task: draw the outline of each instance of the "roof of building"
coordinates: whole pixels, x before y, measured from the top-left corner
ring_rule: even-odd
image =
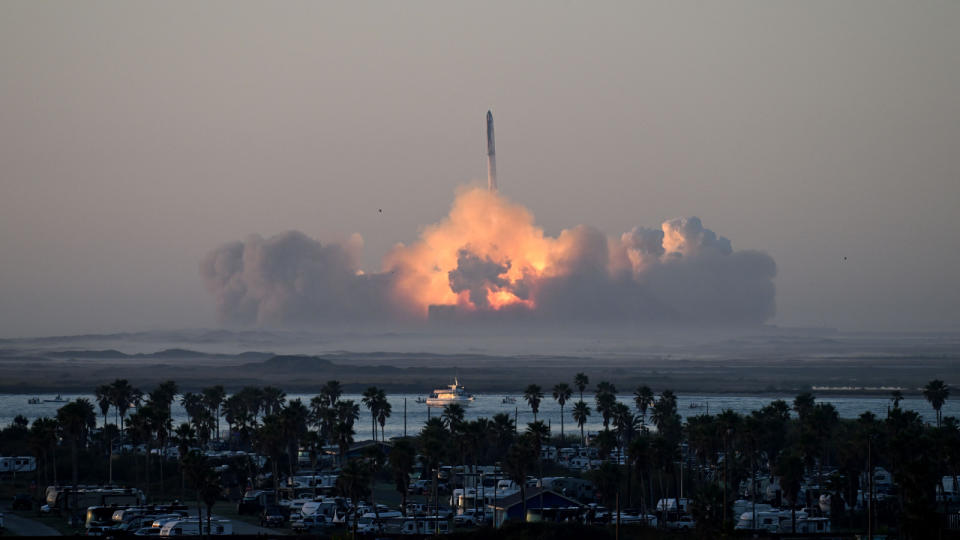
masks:
[[[520,503],[522,498],[521,493],[518,492],[497,501],[496,509],[501,510],[506,510]],[[583,504],[575,500],[549,489],[542,490],[544,495],[551,495],[561,499],[569,503],[569,506],[576,506],[581,507]],[[530,499],[539,498],[541,492],[541,488],[529,488],[526,493],[526,499],[529,503]]]

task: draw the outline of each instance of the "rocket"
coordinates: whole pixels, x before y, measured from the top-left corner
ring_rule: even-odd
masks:
[[[492,192],[496,192],[498,188],[497,184],[496,165],[494,134],[494,128],[492,112],[488,110],[486,118],[487,150],[488,180],[488,190]]]

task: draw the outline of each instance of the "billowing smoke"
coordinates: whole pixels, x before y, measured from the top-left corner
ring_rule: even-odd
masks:
[[[336,320],[512,319],[575,321],[647,321],[657,323],[760,323],[774,315],[776,263],[762,251],[734,251],[729,240],[704,227],[697,217],[666,221],[657,229],[639,227],[612,239],[594,228],[580,225],[551,238],[535,225],[531,212],[496,193],[477,188],[460,191],[447,218],[424,229],[419,240],[410,245],[399,244],[385,257],[382,272],[367,275],[359,271],[356,256],[362,243],[357,237],[344,244],[323,245],[296,231],[265,239],[257,236],[223,246],[209,253],[200,268],[209,291],[214,295],[221,318],[228,322],[275,324]]]
[[[329,320],[359,320],[388,317],[393,313],[389,300],[390,282],[388,275],[364,275],[357,270],[356,255],[361,243],[357,235],[345,244],[324,245],[300,232],[290,231],[265,239],[256,235],[248,237],[246,241],[229,243],[209,253],[201,263],[201,273],[207,289],[215,298],[219,316],[224,322],[269,325]]]

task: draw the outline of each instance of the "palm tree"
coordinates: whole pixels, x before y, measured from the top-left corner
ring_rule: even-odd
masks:
[[[630,443],[627,449],[628,463],[630,469],[628,472],[628,486],[632,476],[633,467],[640,471],[640,479],[641,506],[643,510],[643,515],[646,516],[647,514],[643,485],[643,478],[646,476],[641,472],[645,470],[649,460],[650,448],[649,435],[641,434],[641,436],[634,438]],[[628,507],[632,504],[631,500],[632,490],[628,487]]]
[[[381,403],[381,397],[384,393],[384,391],[374,386],[371,386],[363,393],[362,402],[368,409],[370,411],[371,417],[372,441],[377,441],[376,419],[379,412],[379,407]]]
[[[143,443],[147,452],[144,452],[144,474],[145,478],[143,491],[149,495],[149,460],[151,453],[151,448],[154,432],[153,427],[152,412],[149,406],[141,408],[132,414],[128,423],[128,434],[134,443]]]
[[[790,502],[791,508],[792,532],[796,532],[796,517],[795,513],[798,496],[803,478],[804,466],[802,458],[794,451],[786,451],[780,455],[774,473],[780,477],[780,485],[787,500]]]
[[[543,441],[548,440],[550,436],[550,429],[543,421],[535,421],[528,424],[525,435],[529,437],[532,443],[537,462],[539,483],[540,485],[540,506],[541,516],[543,513],[543,495],[542,448]]]
[[[614,404],[617,402],[616,395],[616,389],[614,384],[607,381],[602,381],[597,384],[595,392],[596,411],[602,415],[605,430],[609,428],[609,423],[612,413]]]
[[[326,382],[320,391],[320,396],[324,404],[331,407],[336,405],[343,393],[342,385],[336,380],[331,380]]]
[[[635,432],[635,419],[629,407],[623,403],[617,402],[612,409],[612,418],[618,439],[618,446],[623,455],[623,447],[632,439]]]
[[[797,414],[801,424],[805,422],[808,415],[812,410],[815,404],[815,396],[809,392],[805,392],[798,395],[794,400],[793,405],[793,409]]]
[[[211,527],[212,509],[218,499],[223,492],[223,488],[220,482],[220,475],[214,470],[208,468],[206,475],[202,479],[201,487],[199,492],[199,496],[206,508],[207,535],[212,534]]]
[[[345,400],[336,402],[336,418],[333,430],[333,435],[340,451],[340,459],[342,464],[349,446],[353,443],[353,437],[355,433],[354,426],[355,421],[359,419],[360,412],[358,404],[351,400]]]
[[[598,393],[595,398],[596,402],[596,411],[601,414],[603,421],[604,429],[608,431],[610,419],[612,415],[614,405],[617,403],[615,394],[604,391]]]
[[[285,402],[286,398],[286,393],[277,387],[267,386],[262,389],[262,409],[265,416],[278,414]]]
[[[589,380],[588,376],[584,373],[580,372],[575,375],[574,380],[574,386],[578,389],[580,396],[580,401],[583,401],[583,393],[586,388],[589,384]]]
[[[531,409],[534,417],[534,421],[536,421],[540,403],[543,397],[543,393],[541,387],[535,384],[532,384],[527,386],[524,392],[524,397]]]
[[[344,421],[339,421],[334,425],[332,434],[334,441],[337,445],[339,452],[340,463],[343,463],[347,452],[349,449],[351,444],[353,444],[355,431],[352,424]]]
[[[902,391],[898,390],[893,390],[891,393],[891,398],[890,398],[893,403],[893,408],[899,408],[900,403],[904,398]]]
[[[210,466],[205,456],[198,450],[191,450],[182,460],[184,470],[196,492],[198,516],[198,528],[203,535],[203,518],[201,502],[207,506],[207,533],[209,533],[212,508],[217,497],[221,490],[218,475]]]
[[[932,406],[936,413],[937,427],[941,427],[942,419],[942,415],[941,411],[942,407],[949,396],[950,389],[942,380],[936,379],[929,382],[923,389],[923,394],[926,399]]]
[[[528,472],[535,462],[537,458],[533,445],[532,437],[526,435],[521,437],[510,446],[504,465],[504,471],[507,475],[509,479],[513,480],[520,488],[521,492],[522,510],[522,514],[526,520],[526,479]]]
[[[449,454],[450,434],[447,430],[442,419],[434,417],[427,420],[418,438],[419,453],[424,467],[424,472],[432,474],[433,486],[431,493],[435,493],[437,478],[436,473],[445,457]]]
[[[553,398],[557,401],[561,408],[561,442],[564,438],[564,407],[566,402],[572,395],[572,390],[567,383],[559,383],[554,386],[553,391]]]
[[[112,404],[111,395],[111,386],[107,384],[104,384],[97,387],[94,392],[95,400],[97,403],[104,418],[103,424],[104,428],[107,424],[107,415]]]
[[[284,407],[280,410],[279,416],[283,433],[287,446],[289,473],[292,478],[295,467],[297,466],[299,458],[300,441],[305,438],[308,430],[308,425],[309,411],[300,399],[296,399],[291,401]]]
[[[185,460],[191,449],[196,443],[196,434],[190,423],[182,422],[174,431],[174,438],[177,444],[180,459],[181,477],[181,498],[184,498],[186,474]]]
[[[572,414],[573,418],[577,423],[581,431],[582,444],[586,445],[584,427],[591,413],[591,409],[585,401],[581,400],[574,404],[574,406]]]
[[[79,447],[86,444],[89,430],[95,426],[96,416],[93,405],[86,398],[79,398],[62,406],[57,412],[57,421],[64,438],[69,442],[71,453],[73,490],[76,497],[79,471],[78,453]]]
[[[605,393],[616,394],[617,392],[616,388],[614,384],[608,381],[602,381],[597,384],[595,392],[596,394]]]
[[[641,415],[641,423],[645,425],[646,414],[649,407],[653,401],[654,397],[653,391],[647,385],[640,385],[634,392],[636,406]]]
[[[327,403],[327,399],[321,395],[317,395],[312,398],[310,402],[310,419],[312,424],[316,427],[320,437],[324,442],[328,442],[332,434],[332,430],[336,419],[336,411],[335,407]]]
[[[465,414],[465,409],[460,403],[450,403],[444,406],[441,416],[448,430],[452,432],[459,430],[459,425],[464,422]]]
[[[250,404],[243,394],[237,393],[225,399],[223,405],[224,417],[227,422],[231,432],[231,437],[234,433],[238,435],[241,443],[245,444],[249,441],[253,427],[255,423],[255,412],[250,408]]]
[[[415,465],[416,459],[416,450],[409,439],[401,439],[396,442],[391,450],[388,458],[396,489],[401,494],[402,500],[401,512],[406,515],[407,498],[410,482],[410,475]]]
[[[165,408],[169,410],[178,392],[178,388],[176,382],[168,380],[159,384],[149,395],[150,401],[155,405]]]
[[[268,457],[271,463],[272,469],[272,476],[275,496],[279,501],[279,478],[278,463],[280,458],[286,449],[287,441],[286,434],[283,429],[282,421],[279,417],[272,415],[268,415],[263,418],[261,426],[257,428],[254,434],[254,441],[255,447],[260,454]]]
[[[336,403],[336,417],[338,422],[346,423],[352,428],[355,422],[359,419],[360,413],[359,405],[352,400],[343,400]]]
[[[390,417],[392,410],[392,406],[384,395],[380,400],[377,417],[377,421],[380,425],[381,429],[381,440],[385,442],[385,426],[386,420]]]
[[[204,397],[200,394],[188,392],[182,395],[181,400],[181,404],[186,412],[195,431],[205,441],[209,439],[208,430],[205,429],[208,422],[207,418],[209,411],[204,401]]]
[[[219,422],[221,414],[220,409],[226,396],[225,388],[221,385],[214,385],[214,386],[203,388],[201,392],[203,396],[204,402],[215,421],[215,439],[220,441],[220,429]]]
[[[491,431],[491,435],[495,443],[496,451],[498,455],[504,454],[513,442],[516,435],[516,426],[513,419],[506,413],[497,413],[492,417],[490,427]]]
[[[116,409],[119,419],[120,428],[122,434],[124,431],[124,419],[131,406],[136,403],[136,398],[140,393],[140,391],[131,386],[126,379],[116,379],[111,385],[111,392],[110,392],[112,404]]]
[[[47,483],[48,472],[52,467],[53,473],[53,484],[57,485],[56,449],[57,445],[59,427],[55,419],[44,417],[34,420],[30,432],[30,438],[31,446],[38,450],[38,454],[43,457],[44,473],[44,478],[45,486]]]
[[[106,383],[97,387],[95,391],[95,399],[103,416],[103,428],[102,433],[105,438],[107,434],[107,416],[112,403],[112,387]],[[107,455],[108,459],[108,484],[112,484],[112,465],[113,441],[112,436],[109,440],[104,440],[108,447]]]
[[[337,487],[339,491],[350,499],[353,508],[357,508],[357,502],[369,495],[372,475],[368,465],[357,459],[350,459],[342,468],[337,480]],[[358,512],[353,512],[353,537],[356,538],[357,532]]]

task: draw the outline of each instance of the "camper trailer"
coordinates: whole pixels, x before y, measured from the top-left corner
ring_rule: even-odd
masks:
[[[27,472],[32,472],[36,471],[36,458],[32,456],[16,456],[14,457],[0,457],[0,474],[17,474]]]
[[[106,488],[83,486],[78,486],[75,491],[72,487],[56,486],[48,486],[45,495],[45,500],[48,507],[52,510],[86,509],[92,506],[110,506],[123,507],[141,505],[144,501],[144,494],[137,488]]]

